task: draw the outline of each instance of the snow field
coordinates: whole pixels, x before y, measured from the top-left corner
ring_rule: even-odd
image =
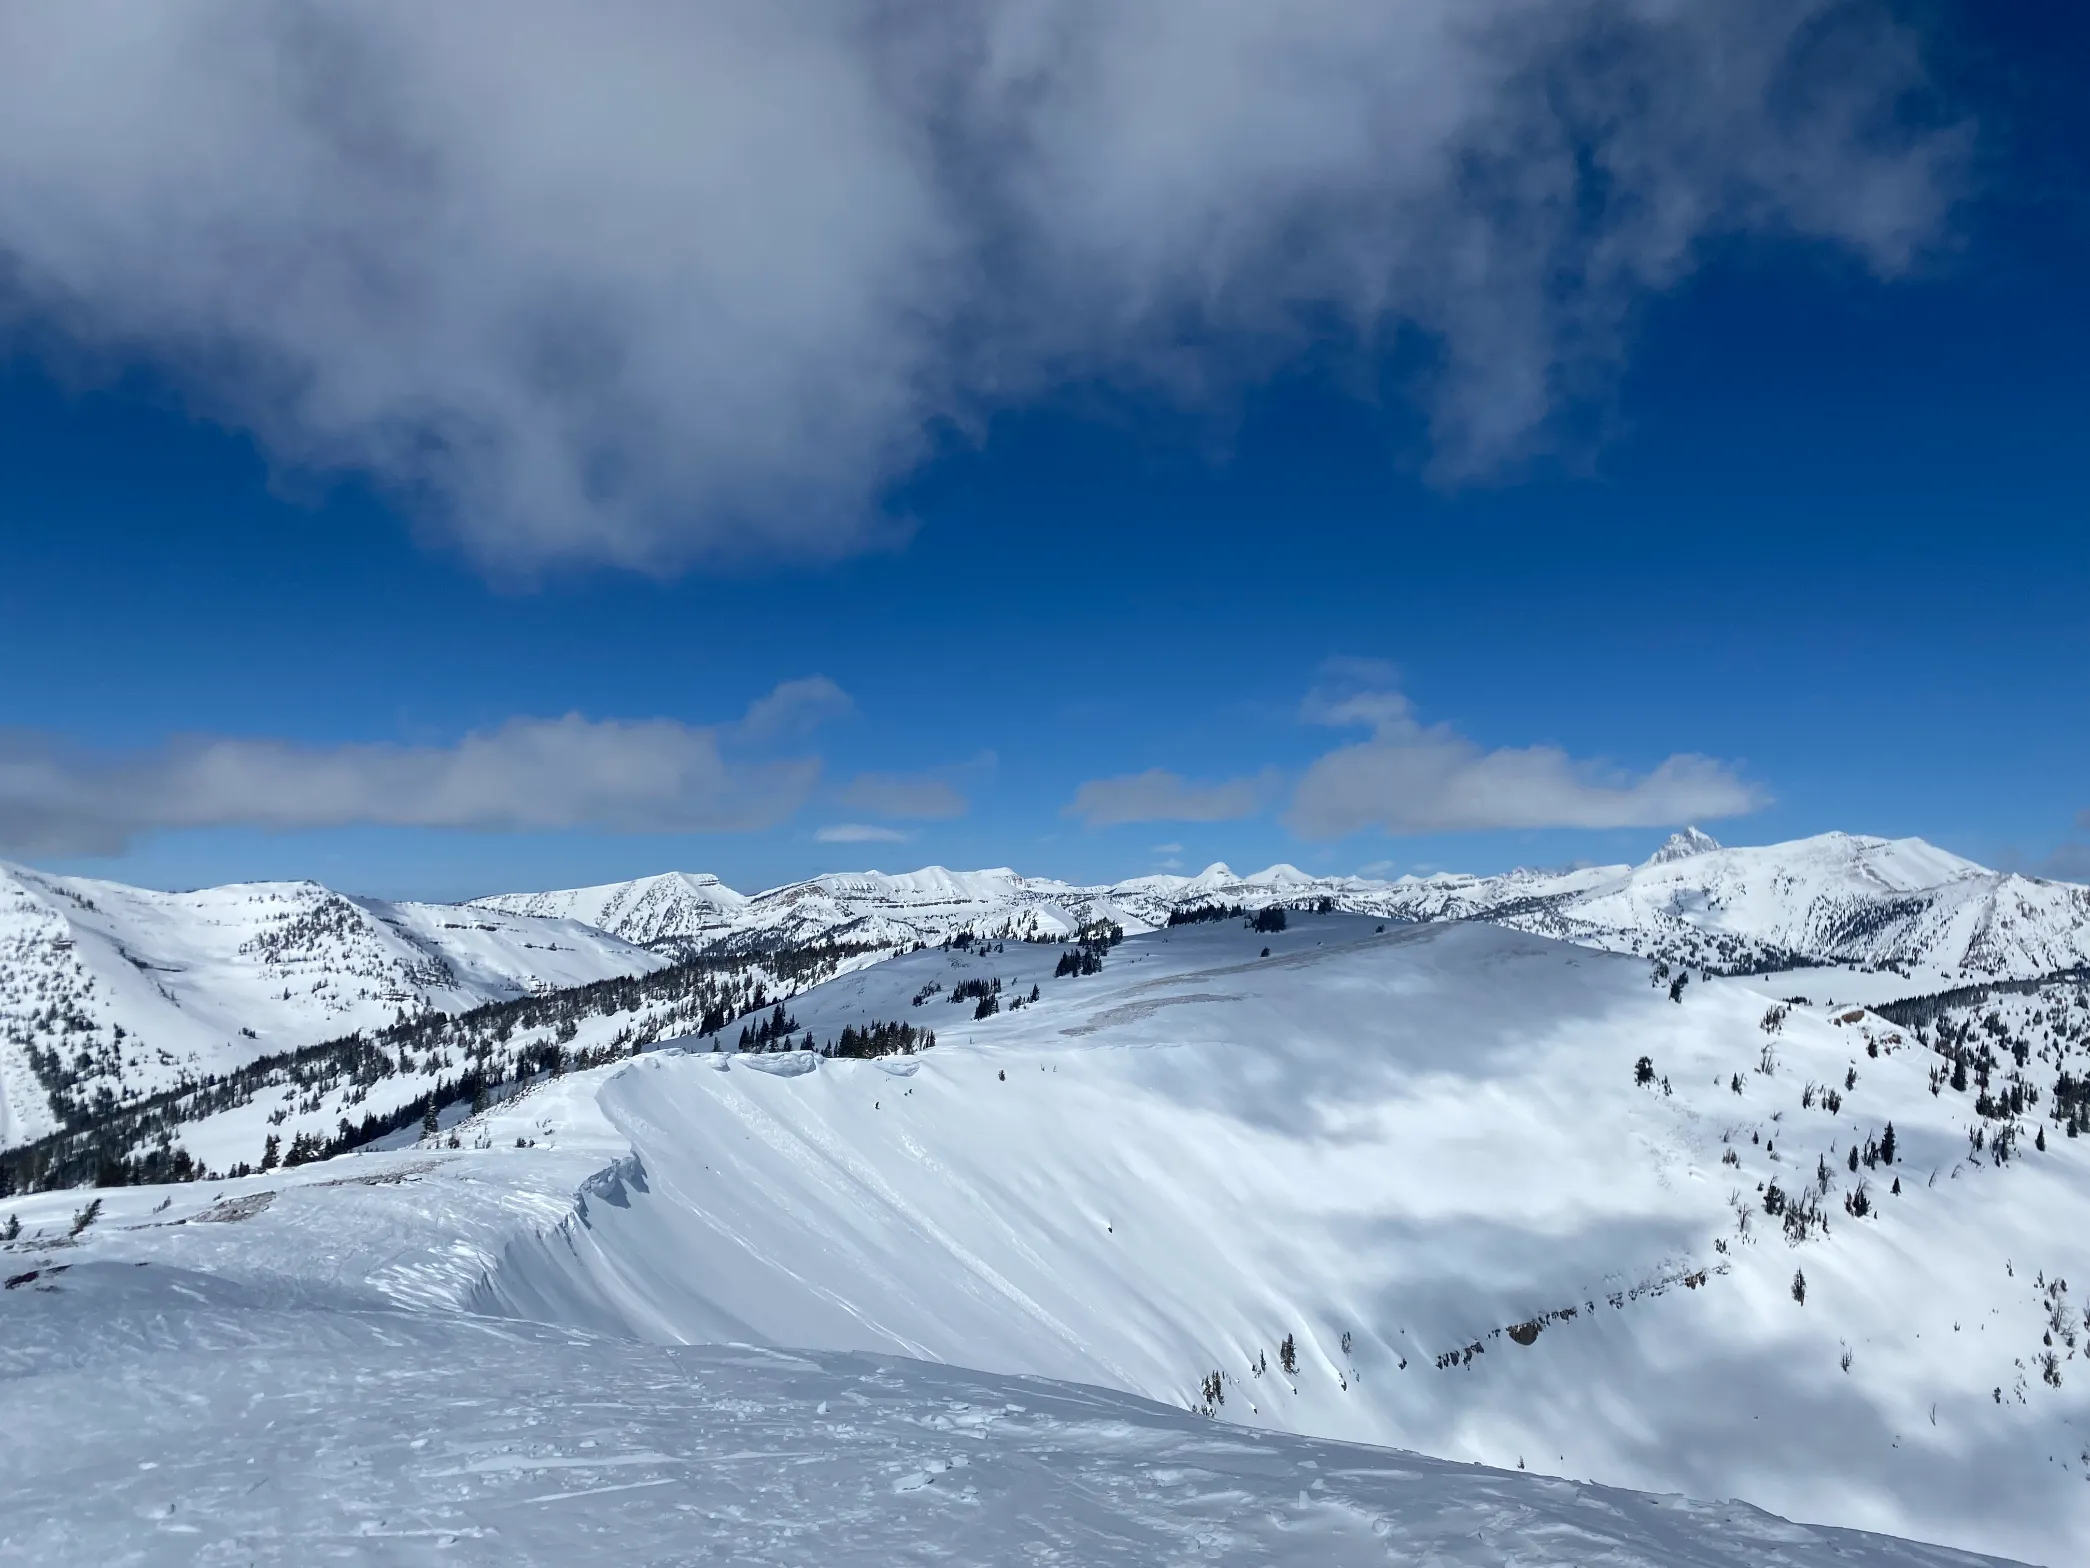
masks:
[[[570,1564],[583,1561],[877,1565],[924,1559],[981,1564],[1384,1564],[1745,1568],[1973,1568],[1976,1558],[1881,1538],[1796,1527],[1738,1504],[1699,1504],[1228,1427],[1118,1393],[873,1356],[641,1345],[538,1324],[349,1308],[291,1308],[221,1278],[169,1268],[83,1263],[47,1291],[30,1287],[6,1297],[0,1385],[0,1560],[66,1563]]]

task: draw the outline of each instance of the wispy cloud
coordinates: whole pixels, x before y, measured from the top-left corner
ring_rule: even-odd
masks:
[[[865,773],[857,776],[837,792],[837,799],[846,808],[880,816],[921,820],[946,820],[962,816],[969,805],[964,795],[944,779],[930,775]]]
[[[1503,829],[1648,827],[1717,819],[1759,810],[1770,799],[1761,787],[1740,777],[1731,765],[1694,754],[1675,754],[1638,777],[1602,762],[1575,758],[1553,745],[1488,750],[1443,724],[1424,726],[1417,721],[1406,698],[1394,690],[1368,688],[1314,692],[1303,707],[1310,722],[1370,729],[1370,739],[1326,753],[1310,765],[1294,790],[1285,821],[1304,837],[1325,840],[1372,828],[1395,834]]]
[[[810,795],[822,766],[817,756],[748,757],[749,748],[775,736],[783,719],[831,710],[841,694],[829,681],[789,682],[755,704],[741,724],[703,728],[664,718],[643,721],[519,718],[440,747],[367,744],[313,746],[277,739],[190,736],[151,750],[114,755],[89,753],[25,731],[0,733],[0,847],[28,853],[112,853],[140,833],[163,829],[240,825],[279,830],[371,825],[481,830],[537,830],[584,827],[623,832],[734,832],[770,827],[795,813]]]
[[[823,843],[898,843],[910,841],[914,834],[885,826],[855,823],[841,823],[823,826],[814,832],[815,841]]]
[[[1266,808],[1282,785],[1274,770],[1250,777],[1201,784],[1157,767],[1141,773],[1089,781],[1082,784],[1062,814],[1082,818],[1090,828],[1153,821],[1212,822],[1244,818]]]
[[[942,0],[899,6],[382,1],[321,7],[210,0],[132,11],[79,1],[10,8],[0,30],[0,319],[90,374],[151,362],[201,411],[252,432],[277,464],[309,474],[360,470],[411,502],[497,571],[588,558],[659,570],[715,556],[832,554],[889,539],[875,497],[928,449],[929,433],[1071,376],[1195,400],[1246,385],[1331,335],[1368,343],[1410,329],[1435,347],[1417,384],[1440,473],[1484,472],[1540,446],[1561,398],[1602,398],[1635,303],[1687,275],[1711,238],[1758,231],[1824,240],[1884,274],[1905,269],[1939,229],[1963,177],[1964,128],[1895,130],[1895,107],[1925,80],[1917,40],[1885,0],[1561,0],[1303,0],[1273,5]]]

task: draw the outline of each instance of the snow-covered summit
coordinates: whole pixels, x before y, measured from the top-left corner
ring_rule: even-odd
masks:
[[[1674,834],[1643,863],[1648,866],[1661,865],[1720,849],[1719,841],[1692,825]]]

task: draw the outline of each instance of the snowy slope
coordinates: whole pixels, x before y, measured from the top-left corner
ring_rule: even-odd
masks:
[[[1938,1058],[1909,1033],[1848,1009],[1794,1008],[1768,1033],[1769,988],[1755,981],[1693,981],[1674,1004],[1646,965],[1473,923],[1419,928],[1307,916],[1274,938],[1213,924],[1127,940],[1096,977],[1053,979],[1053,948],[920,952],[830,983],[790,1004],[793,1024],[826,1043],[845,1026],[896,1018],[936,1029],[933,1052],[867,1063],[789,1055],[650,1057],[604,1087],[599,1106],[634,1153],[622,1201],[506,1251],[475,1298],[483,1308],[668,1342],[729,1340],[881,1351],[1103,1384],[1188,1407],[1217,1372],[1227,1419],[1692,1495],[1737,1495],[1790,1516],[1903,1533],[2060,1564],[2090,1529],[2090,1388],[2082,1355],[2090,1221],[2090,1144],[2029,1111],[2006,1163],[1970,1148],[1973,1090],[1931,1092]],[[2090,1065],[2090,995],[2037,999],[2073,1072]],[[946,999],[959,982],[993,977],[1031,1004],[981,1020]],[[1794,1243],[1765,1204],[1772,1184],[1825,1217]],[[1897,1162],[1852,1173],[1846,1161],[1893,1123]],[[1300,1370],[1280,1375],[1287,1334]],[[1846,1210],[1863,1182],[1870,1214]]]
[[[1192,1562],[1332,1568],[1397,1561],[1526,1568],[1756,1568],[1970,1568],[1989,1560],[1874,1536],[1796,1527],[1740,1504],[1689,1503],[1366,1448],[1241,1432],[1107,1390],[980,1374],[891,1358],[631,1344],[537,1325],[334,1304],[285,1307],[215,1274],[91,1262],[8,1295],[0,1318],[0,1558],[43,1563],[751,1563],[885,1568],[896,1563],[1147,1565]]]
[[[261,1055],[413,1016],[660,968],[666,959],[588,925],[443,906],[349,898],[310,882],[241,884],[186,893],[166,893],[0,865],[0,1149],[37,1138],[60,1123],[63,1105],[110,1106]]]
[[[1582,944],[1734,972],[1837,964],[1898,975],[1916,992],[1985,977],[2030,977],[2090,964],[2090,888],[1991,871],[1916,839],[1888,840],[1836,833],[1770,846],[1728,849],[1694,828],[1676,835],[1644,865],[1402,878],[1315,877],[1286,864],[1244,876],[1219,863],[1194,876],[1155,875],[1090,887],[1021,876],[1010,870],[833,874],[743,897],[710,878],[678,874],[567,892],[497,895],[474,907],[587,918],[631,942],[681,952],[770,946],[831,938],[895,946],[940,942],[958,932],[1058,938],[1090,919],[1109,918],[1133,932],[1165,926],[1172,912],[1206,905],[1314,907],[1325,900],[1338,910],[1416,921],[1488,919]]]
[[[277,1299],[348,1290],[379,1304],[493,1314],[663,1344],[730,1341],[888,1354],[1094,1384],[1202,1412],[1253,1428],[1407,1446],[1444,1457],[1693,1496],[1737,1496],[1792,1518],[1892,1532],[2059,1566],[2090,1531],[2089,1140],[2065,1135],[2056,1075],[2090,1069],[2090,988],[2069,984],[1954,1003],[1905,1026],[1841,1005],[1772,1009],[1770,983],[1696,978],[1672,1001],[1647,964],[1472,922],[1416,927],[1334,915],[1296,917],[1275,936],[1212,923],[1127,939],[1093,976],[1054,978],[1056,947],[1015,942],[923,951],[849,974],[788,1001],[795,1039],[895,1019],[935,1030],[935,1049],[876,1061],[673,1050],[548,1082],[457,1127],[426,1152],[365,1156],[173,1191],[169,1217],[259,1189],[285,1195],[245,1226],[91,1227],[77,1256],[235,1272]],[[26,1226],[8,1267],[76,1255],[56,1247],[84,1192],[4,1200]],[[998,978],[998,1011],[983,1019],[952,991]],[[1770,1207],[1770,1186],[1816,1216],[1793,1237]],[[1848,1153],[1875,1147],[1892,1123],[1896,1160],[1850,1171]],[[418,1159],[412,1184],[311,1189],[312,1181],[380,1179]],[[124,1190],[110,1219],[149,1220],[153,1192]],[[1951,1052],[1972,1067],[1963,1090],[1943,1082]]]

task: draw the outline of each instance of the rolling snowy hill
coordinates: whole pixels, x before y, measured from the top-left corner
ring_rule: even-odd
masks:
[[[0,865],[0,1149],[27,1142],[71,1119],[100,1114],[162,1089],[266,1055],[431,1011],[459,1011],[481,1003],[659,969],[664,957],[579,922],[530,919],[492,911],[347,897],[310,882],[240,884],[188,893],[166,893]]]
[[[1090,974],[1055,974],[1068,948],[1010,941],[927,950],[845,974],[787,1001],[790,1041],[892,1022],[934,1029],[934,1048],[873,1060],[674,1048],[550,1079],[414,1147],[173,1189],[124,1189],[75,1237],[86,1192],[6,1199],[23,1226],[0,1260],[86,1310],[164,1269],[204,1299],[126,1306],[159,1328],[28,1332],[12,1295],[1,1343],[39,1346],[9,1394],[23,1414],[164,1376],[211,1412],[190,1471],[160,1479],[110,1462],[155,1445],[128,1430],[80,1438],[27,1466],[18,1517],[47,1532],[89,1515],[53,1500],[90,1485],[115,1508],[197,1507],[201,1529],[260,1528],[236,1498],[250,1444],[232,1415],[280,1385],[285,1354],[200,1358],[190,1341],[297,1343],[295,1468],[341,1504],[297,1529],[428,1528],[493,1551],[504,1505],[639,1483],[700,1508],[688,1525],[751,1551],[747,1520],[853,1493],[977,1485],[988,1507],[1023,1517],[1014,1479],[930,1469],[900,1436],[934,1428],[932,1400],[1032,1403],[996,1377],[1044,1374],[1162,1403],[1080,1395],[1102,1424],[964,1452],[1039,1478],[1031,1453],[1061,1447],[1048,1513],[1091,1495],[1149,1499],[1099,1530],[1177,1518],[1138,1477],[1192,1470],[1201,1429],[1223,1454],[1284,1457],[1284,1484],[1216,1480],[1241,1560],[1339,1561],[1370,1515],[1394,1530],[1372,1550],[1484,1550],[1398,1535],[1453,1473],[1414,1460],[1336,1458],[1275,1433],[1400,1444],[1452,1459],[1751,1503],[1819,1523],[1882,1529],[2059,1566],[2090,1529],[2090,1385],[2084,1374],[2090,1155],[2076,1083],[2090,1064],[2090,993],[2070,982],[1933,1004],[1903,1023],[1855,1008],[1784,1004],[1757,978],[1654,985],[1653,965],[1489,926],[1305,915],[1272,934],[1221,920],[1126,939]],[[995,1377],[792,1361],[803,1393],[735,1436],[734,1400],[760,1400],[715,1353],[610,1350],[634,1340],[661,1346],[726,1341],[935,1360]],[[1579,1484],[1546,1494],[1571,1510],[1478,1530],[1492,1561],[1589,1561],[1600,1549],[1567,1529],[1597,1495]],[[758,1490],[675,1496],[677,1464],[769,1464]],[[1711,1512],[1704,1539],[1630,1542],[1646,1561],[1716,1561]],[[1406,1504],[1369,1500],[1344,1471],[1394,1468],[1408,1475]],[[392,1390],[355,1408],[391,1412],[325,1437],[349,1387]],[[1806,1560],[1799,1537],[1755,1539],[1742,1560]],[[409,1313],[298,1325],[221,1313]],[[628,1386],[631,1409],[602,1426],[581,1407]],[[824,1401],[858,1434],[843,1449],[806,1406]],[[592,1503],[545,1518],[630,1519],[620,1503]],[[791,1454],[846,1479],[792,1485]],[[591,1477],[581,1429],[621,1464]],[[1004,1537],[983,1560],[1022,1560]],[[401,1445],[427,1436],[440,1465]]]

